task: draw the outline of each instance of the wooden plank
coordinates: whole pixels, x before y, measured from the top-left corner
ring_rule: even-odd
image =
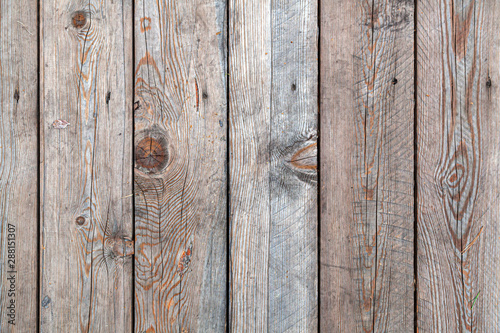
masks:
[[[221,0],[158,1],[144,0],[135,2],[135,200],[136,259],[135,264],[135,314],[136,332],[224,332],[226,312],[226,248],[227,244],[226,183],[226,112],[226,2]]]
[[[498,153],[500,149],[499,82],[500,45],[499,26],[500,5],[494,0],[473,1],[457,0],[422,1],[418,4],[418,84],[418,296],[418,326],[420,332],[495,332],[500,330],[500,314],[498,310],[499,285],[500,235],[497,221],[500,210],[498,175],[500,171]]]
[[[413,158],[414,153],[413,142],[414,113],[413,90],[414,79],[413,44],[413,1],[383,0],[365,0],[351,1],[321,1],[321,64],[320,69],[321,159],[321,186],[320,197],[321,217],[320,310],[321,316],[320,331],[349,332],[408,332],[413,330],[414,323],[413,238],[414,231],[413,206],[414,199]]]
[[[231,0],[229,13],[230,137],[230,311],[230,332],[255,332],[317,332],[317,149],[317,80],[318,50],[317,1],[309,0],[277,1],[255,1]]]
[[[37,5],[35,1],[24,3],[16,1],[0,0],[0,7],[0,332],[25,332],[37,325],[37,207],[38,203],[37,160],[37,143],[38,121],[37,98]]]
[[[41,209],[41,332],[131,332],[132,328],[132,212],[132,50],[131,40],[132,4],[129,0],[112,2],[72,0],[56,0],[41,2],[41,147],[42,151],[41,184],[42,188]]]

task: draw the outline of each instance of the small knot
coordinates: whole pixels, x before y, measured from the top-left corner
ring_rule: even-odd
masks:
[[[86,16],[84,12],[79,11],[79,12],[74,13],[72,20],[73,26],[77,28],[82,28],[86,23]]]
[[[47,308],[48,306],[51,302],[51,301],[50,297],[46,296],[45,296],[42,301],[41,304],[43,308]]]
[[[203,92],[202,95],[203,99],[207,99],[208,98],[208,94],[205,92]]]
[[[134,254],[134,241],[131,240],[127,238],[123,238],[119,237],[115,238],[112,250],[115,256],[122,257],[130,256]]]
[[[82,216],[80,216],[76,218],[75,223],[80,226],[82,226],[85,222],[85,218]]]

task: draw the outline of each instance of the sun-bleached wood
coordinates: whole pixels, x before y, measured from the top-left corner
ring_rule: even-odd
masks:
[[[335,0],[321,2],[320,81],[321,149],[320,184],[321,233],[320,294],[320,332],[409,332],[414,330],[414,270],[413,266],[414,246],[414,196],[413,155],[414,99],[413,1],[387,0],[360,0],[354,1]]]
[[[40,2],[40,57],[41,195],[41,249],[40,332],[132,332],[132,259],[133,250],[132,231],[132,34],[132,1],[107,1],[51,0]]]
[[[262,1],[230,0],[229,5],[229,61],[230,151],[230,291],[229,328],[230,332],[316,332],[317,328],[317,131],[317,83],[318,50],[317,1],[307,0],[279,1]]]
[[[37,142],[38,122],[37,99],[37,6],[36,1],[25,3],[16,1],[0,0],[0,7],[0,332],[26,332],[27,327],[36,327],[37,321],[37,192],[38,187],[37,168]]]
[[[226,2],[217,0],[141,0],[135,2],[135,102],[135,227],[136,241],[135,280],[135,332],[223,332],[226,325],[226,236],[227,232],[226,201],[226,149],[227,145],[226,108]]]

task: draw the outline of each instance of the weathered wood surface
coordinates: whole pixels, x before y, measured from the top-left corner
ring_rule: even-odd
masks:
[[[230,279],[229,331],[234,332],[316,332],[317,326],[317,166],[316,160],[317,118],[317,60],[318,50],[317,1],[307,0],[281,1],[258,1],[230,0],[229,5],[229,58],[230,148]]]
[[[226,249],[227,245],[226,188],[226,130],[226,79],[226,2],[217,0],[161,1],[141,0],[135,2],[135,196],[135,229],[136,241],[135,280],[135,332],[223,332],[226,325]]]
[[[500,332],[499,291],[500,234],[498,229],[500,160],[498,153],[500,146],[499,84],[500,44],[499,30],[500,4],[494,0],[472,1],[453,0],[423,1],[418,3],[417,51],[418,67],[417,98],[418,112],[418,324],[419,332]]]
[[[321,212],[320,315],[320,331],[345,332],[408,332],[413,330],[414,322],[413,240],[414,229],[413,210],[413,131],[414,121],[413,104],[414,58],[413,45],[413,1],[369,0],[350,1],[321,1],[321,66],[320,70],[321,158],[321,178],[320,201]]]
[[[41,114],[41,249],[40,332],[132,332],[132,261],[133,245],[132,238],[132,112],[132,5],[131,1],[98,1],[55,0],[41,2],[40,66]]]
[[[36,327],[37,319],[37,193],[38,186],[37,173],[37,141],[38,123],[37,100],[37,3],[33,2],[23,4],[17,1],[1,0],[0,5],[0,332],[25,332],[27,327]]]

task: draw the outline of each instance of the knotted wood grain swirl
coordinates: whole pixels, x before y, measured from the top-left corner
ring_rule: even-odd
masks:
[[[482,62],[482,25],[484,14],[484,1],[472,1],[466,0],[452,1],[442,0],[435,3],[424,2],[422,8],[430,14],[422,18],[422,56],[422,67],[424,88],[431,80],[440,83],[439,91],[421,91],[423,117],[428,117],[432,113],[439,117],[432,117],[437,124],[423,124],[423,131],[436,131],[436,165],[429,164],[433,151],[428,147],[422,147],[421,151],[428,152],[429,157],[423,154],[423,170],[433,168],[433,194],[428,183],[421,182],[422,191],[430,196],[421,200],[423,213],[420,217],[419,236],[422,241],[422,269],[419,275],[422,279],[422,316],[430,310],[437,315],[429,318],[422,317],[423,329],[468,331],[476,331],[471,303],[477,292],[477,281],[479,272],[475,271],[477,256],[477,251],[464,251],[469,243],[473,240],[481,226],[477,225],[478,215],[482,215],[477,206],[482,168],[482,141],[480,92],[487,79],[481,82]],[[440,31],[429,38],[426,34],[426,28],[431,26],[439,21]],[[430,197],[439,200],[439,208],[433,208]],[[435,56],[431,47],[438,47],[441,52]],[[438,62],[430,71],[428,61]],[[442,311],[443,302],[451,311]],[[435,235],[440,235],[443,239],[436,242]],[[443,281],[442,274],[448,275]]]

